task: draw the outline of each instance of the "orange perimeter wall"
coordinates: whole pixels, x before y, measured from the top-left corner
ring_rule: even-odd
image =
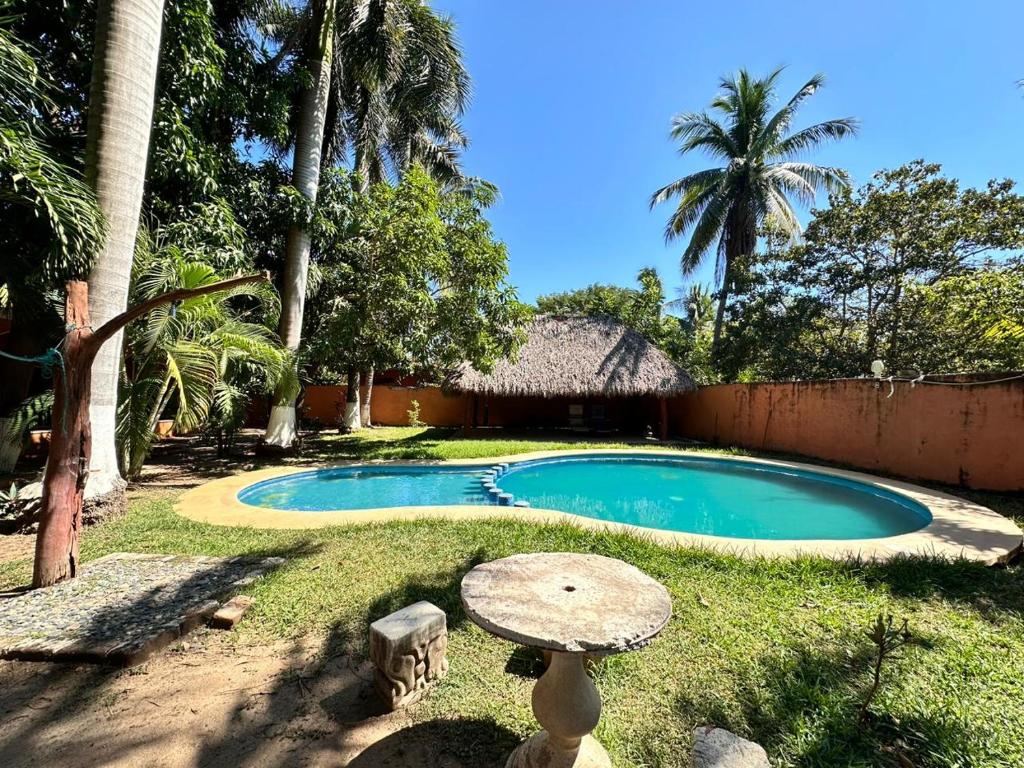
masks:
[[[374,423],[386,426],[404,426],[409,424],[408,413],[415,399],[420,405],[420,421],[431,426],[463,426],[466,399],[460,395],[447,395],[435,386],[416,387],[374,386],[371,404],[371,418]],[[307,419],[316,419],[327,425],[337,425],[339,414],[343,412],[346,388],[342,386],[310,386],[305,389],[304,400],[305,414]]]
[[[795,454],[877,472],[987,490],[1024,491],[1024,380],[968,387],[897,383],[850,379],[844,380],[720,385],[705,387],[692,394],[680,396],[669,402],[672,435],[721,445]],[[372,403],[373,421],[381,425],[407,425],[412,400],[420,402],[420,421],[433,426],[463,426],[468,404],[467,396],[446,394],[436,387],[375,386]],[[306,416],[330,425],[336,424],[345,389],[337,386],[310,386],[305,391]],[[491,426],[518,426],[523,411],[538,413],[539,403],[519,398],[492,400],[488,420]],[[551,424],[564,415],[565,403],[554,402]],[[640,403],[656,419],[655,407]],[[481,424],[481,404],[476,417]]]
[[[721,385],[706,387],[672,401],[670,412],[675,433],[719,445],[792,453],[894,475],[989,490],[1024,491],[1024,380],[967,387],[883,382],[855,379],[847,380]]]

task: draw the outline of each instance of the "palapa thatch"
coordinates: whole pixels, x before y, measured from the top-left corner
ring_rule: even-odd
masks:
[[[448,378],[447,387],[454,391],[496,396],[526,396],[541,397],[602,396],[613,397],[650,396],[665,397],[694,390],[694,382],[688,374],[638,333],[607,317],[539,315],[527,326],[527,340],[514,359],[499,360],[489,374],[483,374],[465,363]]]

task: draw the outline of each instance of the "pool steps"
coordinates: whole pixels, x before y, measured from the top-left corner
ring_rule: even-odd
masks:
[[[480,481],[484,496],[493,504],[503,506],[512,506],[521,508],[530,507],[529,502],[521,500],[517,501],[512,494],[503,491],[497,486],[496,481],[509,470],[509,463],[501,463],[491,467],[486,471],[482,473]]]

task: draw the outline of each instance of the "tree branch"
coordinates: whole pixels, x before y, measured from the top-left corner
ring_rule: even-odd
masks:
[[[129,308],[124,312],[116,316],[96,330],[89,341],[97,348],[131,322],[159,306],[169,303],[182,301],[200,296],[232,289],[241,285],[270,281],[269,273],[242,276],[190,289],[177,289],[165,293]]]

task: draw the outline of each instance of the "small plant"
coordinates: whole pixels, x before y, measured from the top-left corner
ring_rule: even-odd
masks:
[[[15,520],[21,516],[28,502],[20,493],[20,490],[16,483],[12,482],[8,490],[4,491],[0,490],[0,519]]]
[[[865,633],[875,646],[872,664],[872,684],[860,707],[859,720],[861,724],[866,723],[869,708],[880,688],[883,666],[886,660],[894,656],[902,648],[914,641],[908,627],[908,620],[904,619],[901,625],[895,626],[892,614],[885,617],[880,613],[873,626]]]
[[[426,425],[420,420],[421,409],[418,400],[413,400],[411,401],[409,410],[407,411],[408,425],[411,427],[421,427]]]

